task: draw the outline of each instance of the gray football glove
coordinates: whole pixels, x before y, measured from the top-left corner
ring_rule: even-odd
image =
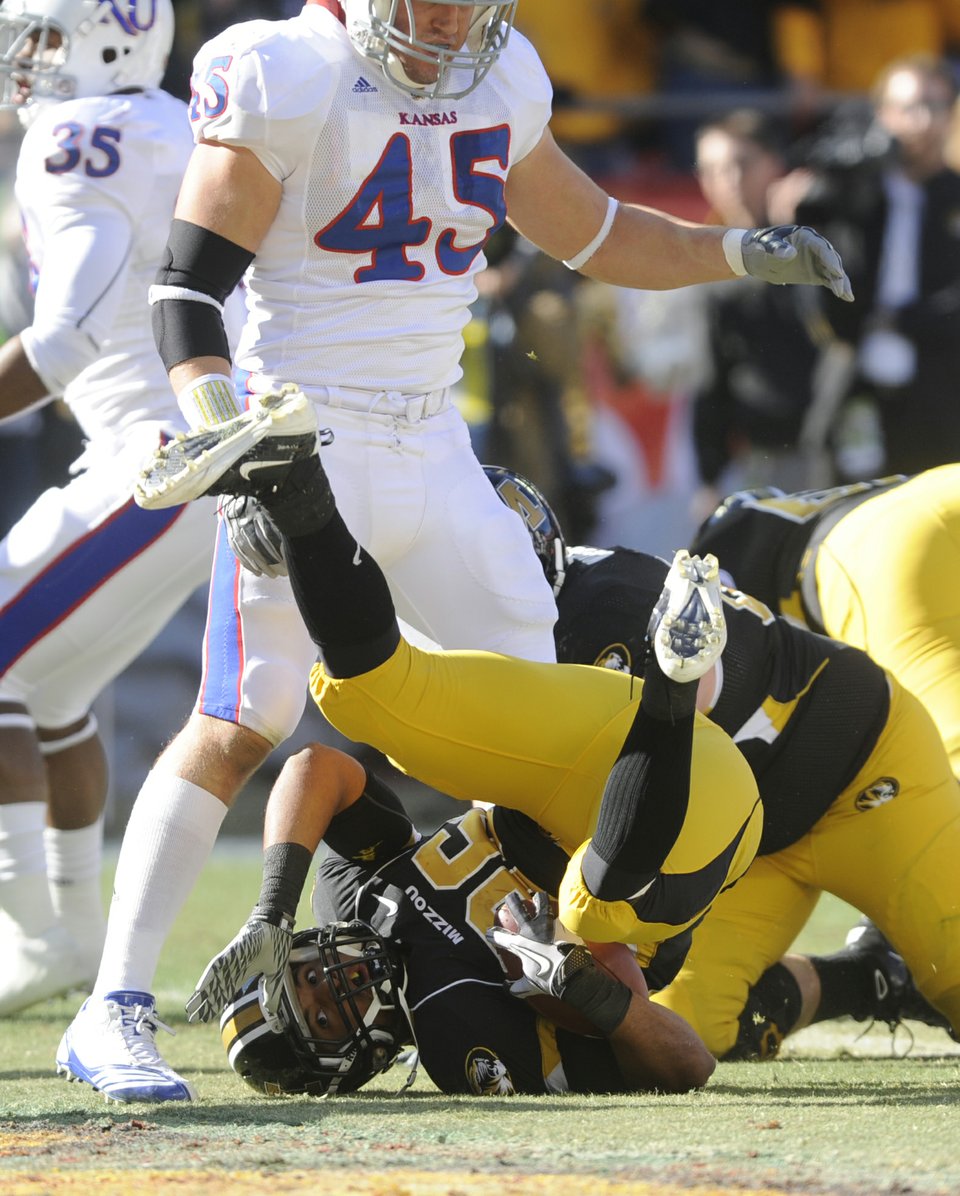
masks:
[[[209,962],[186,1005],[188,1021],[209,1021],[217,1018],[249,978],[261,974],[264,978],[264,1006],[267,1013],[274,1016],[278,1012],[285,970],[289,959],[292,941],[292,923],[285,919],[278,923],[256,907],[250,917],[229,945]]]
[[[828,240],[806,226],[783,225],[775,227],[751,229],[742,237],[741,248],[744,268],[749,275],[773,284],[805,284],[826,286],[839,299],[852,303],[854,298],[850,282],[846,274],[840,256]]]
[[[247,496],[229,496],[222,500],[219,508],[221,516],[226,525],[228,538],[233,553],[243,566],[258,576],[275,578],[287,575],[282,536],[266,509],[254,498]]]

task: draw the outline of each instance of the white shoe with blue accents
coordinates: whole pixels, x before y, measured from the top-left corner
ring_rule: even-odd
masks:
[[[711,553],[702,558],[680,549],[675,555],[661,594],[651,616],[648,631],[660,669],[671,680],[681,682],[696,680],[705,674],[722,654],[727,638],[717,559]]]
[[[64,1034],[56,1055],[57,1073],[71,1081],[88,1083],[108,1100],[123,1102],[139,1101],[152,1102],[194,1100],[196,1095],[192,1085],[166,1064],[159,1053],[154,1040],[157,1029],[175,1033],[156,1016],[154,999],[150,994],[136,991],[115,991],[87,999]]]

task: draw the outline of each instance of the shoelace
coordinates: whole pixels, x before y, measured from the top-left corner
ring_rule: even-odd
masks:
[[[161,1029],[174,1037],[175,1031],[159,1019],[151,1008],[138,1004],[131,1008],[113,1003],[110,1012],[110,1020],[117,1028],[128,1052],[137,1063],[154,1066],[163,1062],[154,1042],[154,1036],[157,1030]]]

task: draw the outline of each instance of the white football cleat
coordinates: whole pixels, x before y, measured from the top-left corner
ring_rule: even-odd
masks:
[[[720,585],[718,561],[714,555],[708,554],[703,558],[692,556],[685,550],[678,550],[675,555],[659,599],[653,610],[648,628],[648,634],[661,670],[671,680],[681,682],[696,680],[703,676],[719,658],[725,646],[727,636]]]
[[[317,423],[313,406],[295,385],[288,383],[277,393],[264,396],[258,405],[232,419],[209,428],[181,434],[161,447],[143,468],[135,486],[134,497],[139,507],[150,510],[177,506],[207,494],[249,494],[254,492],[251,483],[268,481],[271,469],[282,467],[284,473],[296,458],[312,454],[316,449]],[[230,469],[248,453],[250,458],[235,470]]]
[[[38,937],[25,937],[11,920],[5,918],[0,939],[0,949],[4,963],[0,980],[0,1017],[15,1013],[43,1000],[78,989],[91,990],[100,960],[90,957],[63,926],[56,924]]]
[[[56,1056],[57,1074],[70,1080],[88,1083],[108,1100],[119,1102],[143,1101],[152,1102],[195,1100],[194,1087],[165,1063],[158,1051],[154,1039],[158,1028],[175,1033],[156,1016],[154,999],[150,994],[137,991],[112,991],[101,997],[93,996],[87,999],[61,1039]]]

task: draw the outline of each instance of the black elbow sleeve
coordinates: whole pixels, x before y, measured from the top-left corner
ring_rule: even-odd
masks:
[[[209,356],[230,359],[230,350],[222,319],[222,305],[240,280],[255,255],[217,234],[188,222],[174,219],[151,297],[152,328],[157,349],[167,371],[185,360]],[[174,288],[182,293],[163,293],[167,288]]]

